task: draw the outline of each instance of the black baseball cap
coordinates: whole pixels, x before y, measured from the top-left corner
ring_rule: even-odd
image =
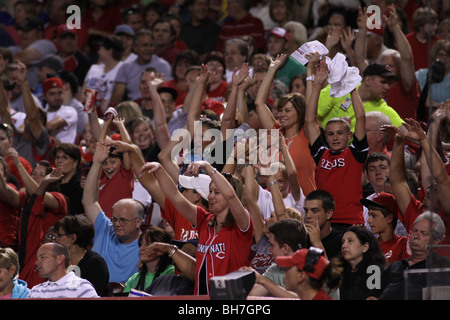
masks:
[[[33,30],[43,31],[44,29],[44,25],[42,21],[37,17],[28,17],[30,18],[26,18],[22,24],[16,27],[17,30],[20,30],[26,32]]]
[[[172,95],[172,99],[175,101],[177,98],[178,94],[176,90],[172,88],[168,87],[161,87],[157,89],[158,93],[166,92]]]
[[[390,66],[388,65],[377,63],[373,63],[366,67],[366,68],[363,73],[363,77],[367,76],[371,76],[375,75],[383,77],[388,78],[392,80],[398,81],[400,78],[392,72]]]

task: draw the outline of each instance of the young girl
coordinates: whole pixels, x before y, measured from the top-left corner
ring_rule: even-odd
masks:
[[[240,180],[229,174],[222,175],[206,161],[198,161],[190,164],[186,172],[187,176],[192,173],[195,177],[203,169],[211,178],[210,191],[208,197],[210,213],[200,207],[194,205],[181,194],[160,163],[147,163],[141,169],[141,175],[145,172],[154,174],[163,192],[181,214],[197,228],[199,236],[196,257],[196,277],[194,294],[209,294],[208,282],[211,277],[225,275],[249,264],[249,257],[253,236],[253,224],[247,211],[242,204],[242,186]]]

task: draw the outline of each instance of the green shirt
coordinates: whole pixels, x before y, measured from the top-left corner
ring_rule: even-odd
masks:
[[[297,76],[295,75],[306,73],[307,70],[306,67],[294,58],[290,56],[288,56],[287,62],[277,71],[275,79],[282,81],[288,88],[293,77]]]
[[[131,288],[136,289],[137,286],[139,281],[140,276],[139,278],[140,273],[138,272],[137,272],[128,279],[125,285],[123,292],[130,292]],[[144,288],[148,288],[152,283],[154,279],[155,275],[155,273],[147,273],[145,277],[145,283]],[[175,273],[175,269],[174,265],[170,264],[160,275],[170,274],[174,274]]]
[[[330,96],[330,84],[320,92],[318,107],[318,119],[324,129],[327,122],[332,118],[337,117],[341,118],[347,116],[351,119],[351,129],[353,133],[355,129],[355,115],[350,94],[340,97],[334,98]],[[380,111],[389,117],[393,125],[399,128],[404,122],[395,110],[386,103],[383,99],[380,99],[375,101],[368,101],[363,104],[366,113],[370,111]]]

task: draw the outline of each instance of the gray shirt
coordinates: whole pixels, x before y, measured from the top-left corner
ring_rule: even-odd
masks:
[[[126,92],[129,100],[136,100],[142,97],[139,86],[140,82],[140,78],[143,71],[147,68],[151,67],[155,68],[158,73],[164,74],[166,80],[172,80],[171,71],[171,67],[169,63],[165,60],[161,58],[154,54],[150,62],[142,65],[138,64],[138,60],[137,56],[132,62],[127,63],[123,63],[116,76],[115,81],[117,83],[121,83],[126,84]]]

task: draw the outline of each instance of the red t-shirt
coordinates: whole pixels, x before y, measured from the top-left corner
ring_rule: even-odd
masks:
[[[66,198],[60,192],[49,192],[55,197],[59,203],[59,208],[55,210],[49,210],[44,207],[44,196],[37,196],[30,211],[27,230],[26,241],[26,251],[24,263],[22,270],[20,271],[19,278],[27,282],[27,283],[30,288],[45,281],[46,279],[40,277],[38,273],[35,270],[36,255],[38,250],[41,245],[45,235],[50,227],[54,225],[59,220],[66,216],[68,210]],[[26,193],[24,192],[19,192],[20,198],[21,208],[25,207]],[[21,229],[19,226],[19,245],[21,241]],[[22,218],[19,222],[21,227]]]
[[[208,95],[209,99],[222,102],[226,102],[227,101],[228,91],[228,84],[225,80],[221,82],[221,84],[215,89],[207,92]]]
[[[408,34],[407,33],[406,37],[411,47],[413,53],[414,61],[414,67],[416,71],[420,69],[429,67],[428,63],[429,49],[428,51],[429,44],[428,42],[422,43],[418,40],[416,36],[416,32],[412,32]],[[431,39],[431,43],[430,47],[432,47],[436,41],[440,39],[437,35],[433,35]]]
[[[394,109],[399,115],[403,119],[409,118],[416,119],[417,117],[417,109],[419,101],[420,94],[417,81],[414,76],[414,81],[412,89],[408,93],[405,89],[401,81],[397,81],[390,89],[387,95],[387,101],[388,105]]]
[[[126,198],[132,198],[132,194],[134,187],[134,172],[132,168],[126,170],[122,165],[119,171],[114,174],[110,180],[105,176],[102,177],[99,184],[99,192],[98,201],[102,209],[107,217],[112,218],[113,206],[118,200]]]
[[[8,247],[10,246],[14,248],[17,246],[17,235],[18,219],[19,209],[14,207],[11,205],[3,201],[0,201],[0,247]],[[8,183],[9,186],[16,190],[17,190],[13,184]]]
[[[5,159],[7,164],[8,172],[16,177],[21,187],[23,187],[24,186],[16,166],[13,161],[12,157],[9,157]],[[20,156],[19,155],[19,159],[21,163],[25,169],[28,173],[30,175],[33,169],[30,163],[24,158]]]
[[[166,220],[167,220],[174,230],[174,240],[178,240],[185,241],[193,239],[197,239],[198,237],[197,229],[193,227],[191,222],[190,222],[183,216],[182,216],[169,200],[166,197],[165,202],[165,210],[161,210],[161,217]]]
[[[332,223],[353,224],[364,224],[363,209],[360,200],[363,196],[361,181],[362,172],[365,160],[367,158],[368,148],[367,139],[365,138],[361,141],[357,140],[355,135],[351,146],[338,153],[333,153],[327,148],[325,143],[320,136],[311,147],[311,153],[317,164],[316,175],[316,184],[318,189],[322,189],[328,191],[333,197],[335,201],[335,208]]]
[[[243,266],[248,266],[250,262],[249,258],[253,237],[253,223],[249,217],[250,224],[247,230],[241,230],[236,223],[231,227],[222,227],[218,233],[215,232],[215,225],[209,223],[214,216],[212,213],[208,213],[200,207],[197,207],[196,221],[199,238],[196,255],[196,263],[197,273],[194,294],[198,294],[202,267],[206,262],[206,279],[205,279],[208,292],[208,281],[211,277],[224,275],[237,270]]]

